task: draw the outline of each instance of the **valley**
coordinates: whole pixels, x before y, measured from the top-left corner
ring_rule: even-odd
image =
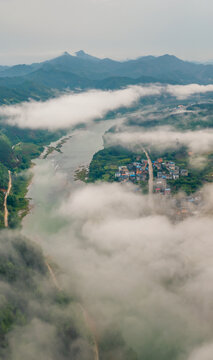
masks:
[[[125,107],[123,100],[110,111],[98,109],[99,117],[89,115],[94,106],[90,92],[83,93],[85,103],[92,103],[90,107],[76,111],[89,111],[88,120],[80,120],[72,126],[24,128],[19,123],[13,125],[2,119],[0,126],[0,222],[1,226],[0,241],[2,252],[0,259],[0,275],[3,298],[0,308],[0,356],[3,360],[14,359],[14,343],[21,357],[26,355],[25,343],[32,340],[45,357],[49,354],[53,360],[72,358],[90,360],[119,358],[123,360],[139,360],[143,356],[160,360],[179,360],[180,353],[188,351],[188,336],[192,344],[201,344],[203,337],[202,330],[197,337],[191,332],[195,322],[205,327],[205,321],[198,310],[196,317],[190,305],[200,310],[200,304],[193,303],[194,295],[186,296],[182,291],[183,284],[190,290],[191,270],[195,279],[200,270],[194,258],[201,252],[202,241],[208,241],[208,230],[211,226],[211,186],[213,178],[212,103],[209,90],[203,97],[196,93],[184,100],[166,93],[164,88],[157,89],[148,87],[148,95],[142,96]],[[74,102],[82,92],[66,97],[64,103],[71,110],[66,113],[62,107],[60,123],[70,124]],[[167,312],[175,325],[175,342],[171,330],[173,326],[166,323]],[[165,347],[160,329],[164,329],[168,341]],[[197,240],[196,252],[191,254],[192,242]],[[151,331],[141,339],[141,333],[145,333],[149,325]],[[97,93],[101,101],[108,93]],[[56,102],[47,102],[47,110],[54,104],[60,104]],[[181,329],[186,318],[188,323],[188,328]],[[205,257],[201,262],[206,263],[208,250],[206,246]],[[190,316],[186,315],[184,303],[188,306]],[[109,93],[114,98],[124,93]],[[165,299],[169,299],[167,308],[163,307]],[[186,253],[193,259],[186,262]],[[135,90],[147,91],[147,86]],[[127,95],[134,95],[134,88]],[[23,104],[17,110],[26,109]],[[45,124],[45,116],[39,123]],[[181,313],[175,313],[178,305]],[[153,310],[157,315],[152,320]],[[156,344],[154,350],[150,343]]]

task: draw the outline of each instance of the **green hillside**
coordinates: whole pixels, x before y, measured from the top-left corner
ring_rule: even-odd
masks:
[[[211,84],[213,81],[213,65],[196,64],[191,62],[184,61],[174,56],[166,55],[157,57],[153,56],[147,56],[132,60],[123,61],[117,61],[110,59],[99,59],[80,51],[75,56],[65,53],[58,57],[44,62],[28,65],[17,65],[0,69],[0,104],[16,103],[22,101],[26,101],[30,98],[37,100],[42,99],[44,100],[54,96],[56,91],[97,88],[98,89],[117,89],[132,84],[154,83],[156,82],[174,84],[188,84],[192,83],[205,84]]]

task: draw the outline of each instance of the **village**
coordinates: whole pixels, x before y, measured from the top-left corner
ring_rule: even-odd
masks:
[[[172,180],[176,181],[181,177],[188,177],[188,170],[180,168],[175,162],[166,160],[160,158],[152,162],[153,170],[153,192],[161,195],[166,197],[170,197],[170,205],[168,208],[170,213],[166,214],[177,221],[183,220],[183,219],[193,215],[197,215],[202,204],[202,193],[201,191],[187,196],[187,195],[183,193],[171,198],[171,189],[168,185],[167,180]],[[122,183],[130,182],[135,183],[147,182],[149,177],[148,160],[137,158],[137,161],[127,165],[128,166],[119,166],[118,170],[115,174],[116,180]]]
[[[175,162],[166,160],[160,158],[152,162],[154,182],[154,193],[160,193],[164,195],[171,195],[171,188],[167,185],[167,180],[177,180],[181,177],[188,176],[188,169],[181,169],[177,166]],[[141,182],[145,182],[148,180],[149,174],[148,164],[148,160],[142,159],[137,158],[138,161],[127,165],[128,166],[119,166],[118,170],[115,174],[115,179],[120,182],[131,182],[136,183]]]

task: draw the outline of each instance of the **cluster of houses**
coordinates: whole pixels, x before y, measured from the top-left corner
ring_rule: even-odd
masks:
[[[118,170],[115,174],[115,178],[119,180],[118,181],[122,182],[133,181],[131,182],[142,181],[146,181],[148,178],[148,161],[143,159],[139,162],[134,162],[125,166],[119,166]]]
[[[153,161],[153,168],[156,169],[157,173],[157,178],[159,178],[171,180],[175,180],[179,179],[180,176],[188,176],[188,170],[184,169],[181,169],[177,166],[176,166],[175,162],[169,161],[165,161],[164,163],[162,158],[161,158],[156,161]]]
[[[177,180],[181,176],[188,176],[188,170],[184,169],[180,169],[174,162],[170,161],[164,161],[161,157],[155,161],[152,162],[153,167],[154,179],[154,191],[157,193],[162,193],[165,195],[170,195],[171,189],[167,185],[167,180]],[[148,180],[148,176],[149,171],[148,166],[148,161],[142,158],[141,161],[131,163],[126,166],[119,166],[118,170],[115,174],[116,179],[121,182],[126,182],[130,181],[133,182],[144,181]]]
[[[154,191],[157,193],[165,193],[163,194],[168,195],[171,193],[171,189],[167,186],[167,180],[175,180],[179,179],[180,176],[188,176],[188,170],[186,169],[181,169],[172,161],[165,161],[164,162],[162,158],[160,158],[155,161],[153,161],[153,165],[154,173],[156,176],[156,178],[154,182]]]

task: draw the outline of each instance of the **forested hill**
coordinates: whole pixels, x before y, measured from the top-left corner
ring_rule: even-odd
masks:
[[[213,65],[206,65],[183,61],[174,56],[166,55],[158,57],[150,56],[141,57],[135,60],[117,61],[108,58],[100,59],[87,54],[81,50],[73,56],[66,52],[58,57],[44,62],[27,65],[23,64],[9,67],[5,66],[0,66],[0,104],[19,102],[30,98],[37,99],[46,99],[54,95],[56,90],[60,91],[70,89],[87,89],[91,88],[106,89],[115,89],[126,85],[157,82],[175,84],[187,84],[191,83],[208,84],[213,82]]]

